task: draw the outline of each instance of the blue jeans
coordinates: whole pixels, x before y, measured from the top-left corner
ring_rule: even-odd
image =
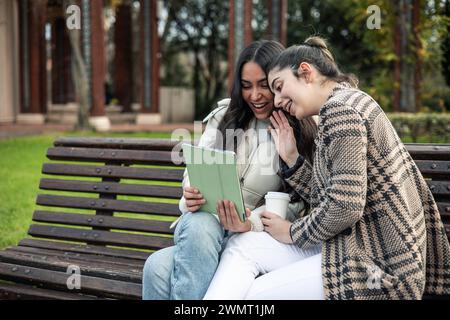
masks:
[[[143,288],[142,296],[144,300],[198,300],[203,299],[219,263],[219,257],[225,245],[225,231],[217,219],[209,213],[203,212],[189,213],[183,215],[176,227],[174,235],[174,246],[162,249],[150,255],[144,266],[143,275]]]

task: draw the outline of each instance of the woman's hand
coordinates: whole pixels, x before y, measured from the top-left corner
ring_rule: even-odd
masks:
[[[203,196],[199,191],[199,190],[193,187],[185,187],[183,190],[183,195],[186,201],[186,205],[189,212],[194,213],[199,210],[199,209],[206,201],[203,197]]]
[[[251,230],[251,223],[248,219],[244,222],[241,221],[236,210],[235,206],[233,202],[228,200],[224,200],[219,202],[218,200],[216,208],[220,221],[224,228],[232,232],[246,232]],[[245,208],[247,219],[251,213],[250,209]]]
[[[277,151],[282,160],[290,167],[294,166],[299,156],[299,153],[297,149],[296,140],[293,129],[290,125],[286,117],[282,111],[274,111],[270,119],[272,126],[269,127],[270,132],[274,140]]]
[[[265,228],[263,229],[267,232],[275,239],[283,243],[288,244],[292,244],[293,242],[290,233],[290,228],[292,224],[290,221],[283,219],[279,216],[273,213],[265,211],[261,215],[261,220]]]

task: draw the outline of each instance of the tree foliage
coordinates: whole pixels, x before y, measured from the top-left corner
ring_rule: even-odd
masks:
[[[180,53],[184,54],[185,60],[191,68],[191,85],[195,91],[196,118],[200,119],[208,112],[213,104],[226,89],[226,69],[223,65],[227,58],[228,26],[228,18],[227,1],[217,0],[175,0],[164,2],[167,18],[162,37],[162,63],[169,67],[164,83],[175,82],[179,76],[178,72],[185,73],[183,64],[173,64],[174,58],[180,58]]]
[[[424,112],[428,110],[439,111],[450,110],[449,67],[450,57],[449,30],[450,26],[449,7],[449,0],[429,0],[407,1],[407,3],[419,3],[420,19],[416,34],[406,36],[410,49],[406,55],[398,56],[395,47],[395,40],[399,15],[397,9],[398,0],[288,0],[287,31],[287,46],[302,43],[308,36],[319,35],[327,39],[342,71],[356,74],[360,81],[360,87],[373,96],[386,111],[393,110],[395,89],[401,85],[395,81],[395,66],[398,61],[409,62],[413,68],[418,60],[421,65],[416,69],[420,77],[420,86],[418,90],[419,105]],[[226,80],[226,67],[228,39],[228,1],[210,0],[175,0],[163,2],[167,17],[162,38],[163,63],[167,71],[163,83],[170,84],[188,85],[195,89],[196,119],[200,118],[208,112],[215,101],[227,95]],[[268,0],[253,0],[253,39],[258,40],[266,37],[268,22]],[[369,29],[366,24],[370,14],[366,9],[373,4],[381,9],[381,29]],[[180,59],[180,52],[188,56],[189,66]]]

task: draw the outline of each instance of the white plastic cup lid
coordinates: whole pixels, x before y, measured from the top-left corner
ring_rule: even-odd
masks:
[[[278,192],[268,192],[265,197],[265,199],[278,199],[289,200],[290,202],[290,197],[288,193]]]

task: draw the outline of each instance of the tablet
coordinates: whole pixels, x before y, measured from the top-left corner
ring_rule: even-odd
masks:
[[[241,188],[237,165],[235,152],[195,146],[185,143],[183,143],[182,148],[190,183],[190,185],[197,188],[207,202],[201,206],[199,210],[205,212],[216,213],[216,205],[218,200],[228,200],[233,202],[235,206],[241,222],[246,220],[245,208]]]

